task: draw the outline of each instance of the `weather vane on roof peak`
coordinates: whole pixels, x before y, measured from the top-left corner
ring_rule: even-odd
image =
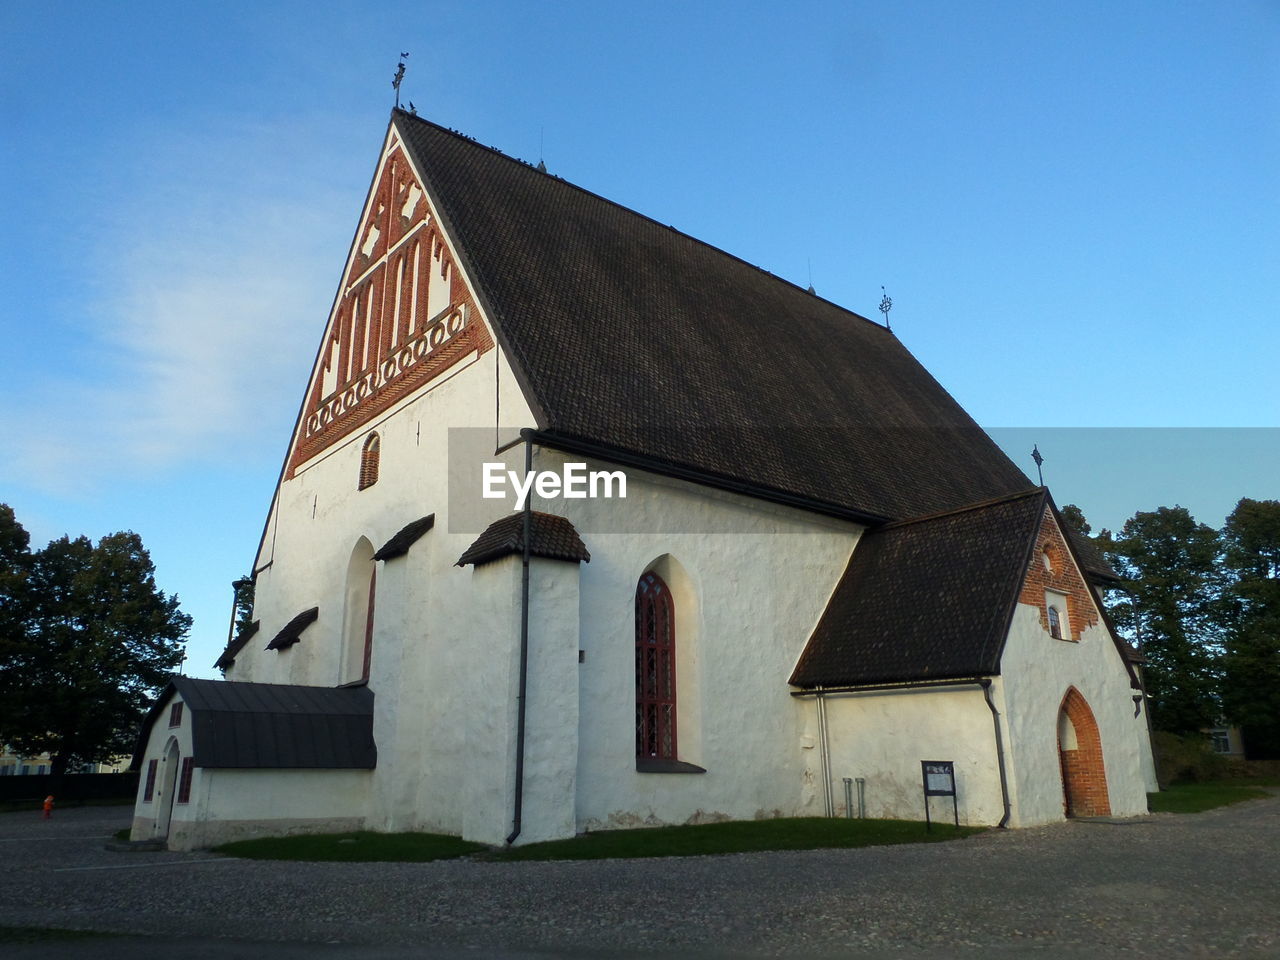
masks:
[[[885,291],[885,288],[882,284],[882,299],[879,304],[878,309],[884,316],[885,325],[887,329],[891,330],[889,319],[889,312],[894,304]]]
[[[1043,487],[1043,477],[1042,466],[1044,458],[1038,449],[1038,444],[1033,444],[1032,459],[1036,464],[1038,472],[1039,485]]]
[[[401,52],[397,70],[392,81],[392,85],[395,91],[395,105],[396,109],[400,109],[400,89],[405,73],[406,68],[405,59],[409,56],[409,52]]]

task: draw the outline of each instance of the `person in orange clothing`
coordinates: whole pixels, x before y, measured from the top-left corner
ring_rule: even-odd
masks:
[[[54,795],[47,795],[43,803],[43,819],[51,819],[54,803]]]

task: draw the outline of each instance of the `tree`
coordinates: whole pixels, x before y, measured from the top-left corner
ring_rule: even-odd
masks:
[[[1217,662],[1221,641],[1219,596],[1222,580],[1220,565],[1221,545],[1216,530],[1196,522],[1187,509],[1178,506],[1137,513],[1126,522],[1118,539],[1104,529],[1097,541],[1123,580],[1122,594],[1108,605],[1118,629],[1137,644],[1145,660],[1144,676],[1154,728],[1180,734],[1193,734],[1218,722],[1221,708],[1217,698]]]
[[[29,535],[17,520],[12,509],[7,504],[0,504],[0,705],[11,700],[17,677],[4,667],[25,642],[27,627],[29,573],[32,559],[29,549]],[[0,728],[0,740],[4,733]]]
[[[255,583],[252,577],[245,575],[233,582],[234,596],[234,634],[239,637],[251,627],[253,620],[252,616],[255,592]]]
[[[1280,501],[1259,501],[1246,498],[1240,500],[1224,526],[1225,565],[1230,577],[1224,604],[1225,646],[1222,698],[1225,717],[1242,727],[1246,748],[1251,757],[1280,758]]]
[[[86,537],[61,537],[35,553],[16,551],[17,586],[11,589],[15,615],[0,649],[0,738],[23,754],[51,753],[51,772],[58,776],[72,764],[107,760],[130,751],[144,712],[180,662],[191,618],[180,611],[178,600],[156,589],[153,565],[140,537],[130,531],[104,536],[96,546]],[[0,512],[0,544],[20,541],[4,521],[13,514],[6,508]]]
[[[1066,525],[1082,536],[1088,538],[1093,528],[1087,521],[1080,507],[1074,504],[1066,504],[1059,512]]]

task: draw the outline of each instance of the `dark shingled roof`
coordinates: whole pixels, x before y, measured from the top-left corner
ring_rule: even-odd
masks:
[[[564,517],[533,511],[531,515],[531,556],[577,562],[590,561],[590,554],[572,523]],[[523,513],[513,513],[492,523],[456,562],[457,567],[471,564],[478,566],[512,554],[523,554]]]
[[[665,464],[810,499],[881,520],[928,514],[1029,489],[1031,483],[887,329],[698,240],[417,117],[398,111],[392,116],[481,301],[535,411],[539,428],[549,435],[603,444]]]
[[[416,541],[434,527],[435,517],[433,513],[406,525],[382,546],[373,556],[374,561],[384,561],[405,555]]]
[[[1080,533],[1068,525],[1063,523],[1063,528],[1086,576],[1095,583],[1105,587],[1113,586],[1122,580],[1106,559],[1104,554],[1092,539]]]
[[[195,766],[217,768],[328,769],[374,769],[377,753],[373,738],[373,693],[366,687],[334,688],[211,680],[175,677],[158,699],[143,724],[134,758],[134,767],[139,766],[152,727],[175,692],[184,699],[190,718]]]
[[[285,648],[297,642],[305,629],[318,618],[318,607],[314,607],[300,613],[285,625],[270,642],[265,649],[269,650]]]
[[[1002,649],[1048,496],[1042,488],[1027,494],[928,519],[892,524],[863,535],[789,682],[800,687],[853,685],[956,678],[997,674]]]
[[[215,668],[222,670],[228,669],[234,662],[235,658],[252,637],[256,635],[260,627],[260,620],[254,620],[248,626],[229,642],[227,646],[214,664]]]

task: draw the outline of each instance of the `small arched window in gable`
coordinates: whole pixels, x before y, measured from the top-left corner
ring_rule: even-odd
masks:
[[[364,490],[378,481],[380,448],[380,438],[376,432],[370,434],[364,444],[361,454],[358,490]]]
[[[1047,611],[1050,636],[1056,639],[1063,639],[1063,635],[1060,612],[1056,605],[1049,605]]]

